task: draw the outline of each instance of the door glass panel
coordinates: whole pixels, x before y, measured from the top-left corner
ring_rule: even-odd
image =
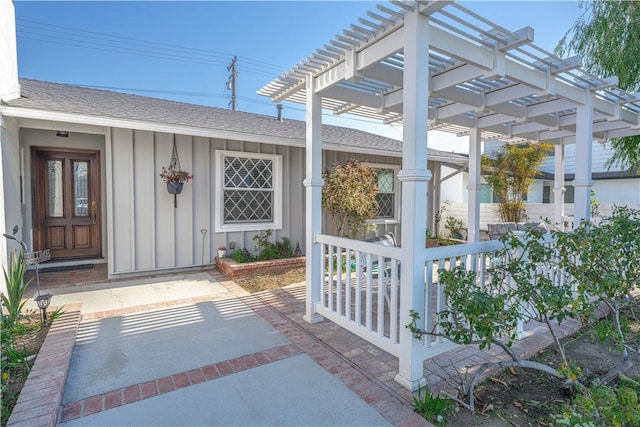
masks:
[[[74,181],[74,216],[88,216],[88,182],[87,177],[88,165],[86,161],[73,161],[73,167],[74,173],[73,177]]]
[[[47,174],[48,184],[48,211],[49,217],[63,217],[63,164],[62,160],[48,160],[47,164],[48,176]]]

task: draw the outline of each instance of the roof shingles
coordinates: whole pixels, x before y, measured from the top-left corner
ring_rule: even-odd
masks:
[[[22,96],[6,103],[10,107],[67,113],[98,118],[102,117],[151,123],[165,124],[258,135],[304,144],[306,129],[305,122],[297,120],[277,121],[275,117],[155,98],[57,83],[46,82],[24,78],[20,80]],[[323,143],[348,150],[348,148],[369,149],[385,151],[394,157],[402,152],[402,142],[397,140],[359,130],[329,125],[323,125],[322,133]],[[458,162],[466,160],[467,156],[459,154],[430,149],[429,154],[447,158]]]

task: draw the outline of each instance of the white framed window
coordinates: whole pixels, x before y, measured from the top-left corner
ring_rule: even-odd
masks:
[[[378,204],[378,210],[373,222],[393,220],[397,220],[398,204],[398,195],[396,191],[398,187],[397,182],[397,174],[400,166],[377,165],[369,164],[368,166],[373,169],[378,191],[376,197]]]
[[[215,183],[216,199],[215,231],[219,232],[263,230],[268,229],[282,229],[282,156],[266,154],[227,151],[217,150],[216,155],[216,178]]]

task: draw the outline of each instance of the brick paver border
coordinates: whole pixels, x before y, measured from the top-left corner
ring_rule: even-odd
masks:
[[[54,321],[49,330],[34,364],[6,426],[53,426],[57,424],[59,410],[62,399],[64,387],[80,319],[81,304],[70,304],[65,306],[63,315]]]
[[[62,409],[60,422],[65,422],[159,395],[171,392],[175,390],[215,379],[264,365],[303,353],[295,344],[288,344],[282,346],[220,362],[195,369],[178,373],[146,382],[125,387],[98,395],[93,396],[74,402],[65,405]]]

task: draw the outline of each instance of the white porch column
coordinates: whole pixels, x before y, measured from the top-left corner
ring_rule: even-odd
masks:
[[[576,134],[575,177],[573,183],[575,191],[574,204],[574,228],[578,227],[583,220],[587,222],[590,221],[590,191],[593,184],[592,179],[592,152],[593,130],[593,118],[592,97],[591,93],[587,92],[585,104],[577,107]]]
[[[423,349],[422,342],[413,338],[412,333],[403,326],[410,323],[410,310],[414,310],[424,319],[425,303],[424,298],[425,250],[424,227],[426,223],[427,201],[426,202],[427,184],[432,175],[427,168],[427,106],[429,89],[428,84],[428,18],[415,11],[406,13],[404,28],[403,119],[403,154],[402,169],[398,174],[402,187],[402,210],[401,215],[402,233],[400,322],[400,343],[399,372],[394,379],[404,387],[413,391],[426,382],[423,375]]]
[[[558,229],[562,231],[564,230],[564,195],[566,190],[564,186],[564,177],[565,173],[564,166],[564,145],[562,141],[554,147],[554,191],[554,222]]]
[[[468,231],[467,242],[480,242],[480,203],[481,177],[481,134],[480,130],[477,126],[469,130],[469,182],[467,186],[468,192]]]
[[[321,232],[322,211],[321,200],[321,193],[323,184],[322,175],[322,152],[321,129],[322,125],[321,106],[321,96],[315,93],[312,75],[307,76],[306,95],[306,150],[305,154],[306,170],[306,176],[303,183],[306,188],[305,204],[306,224],[306,246],[306,310],[304,318],[307,322],[314,323],[322,321],[323,317],[315,313],[315,304],[320,302],[321,282],[320,270],[322,253],[320,244],[314,242],[315,235]]]

